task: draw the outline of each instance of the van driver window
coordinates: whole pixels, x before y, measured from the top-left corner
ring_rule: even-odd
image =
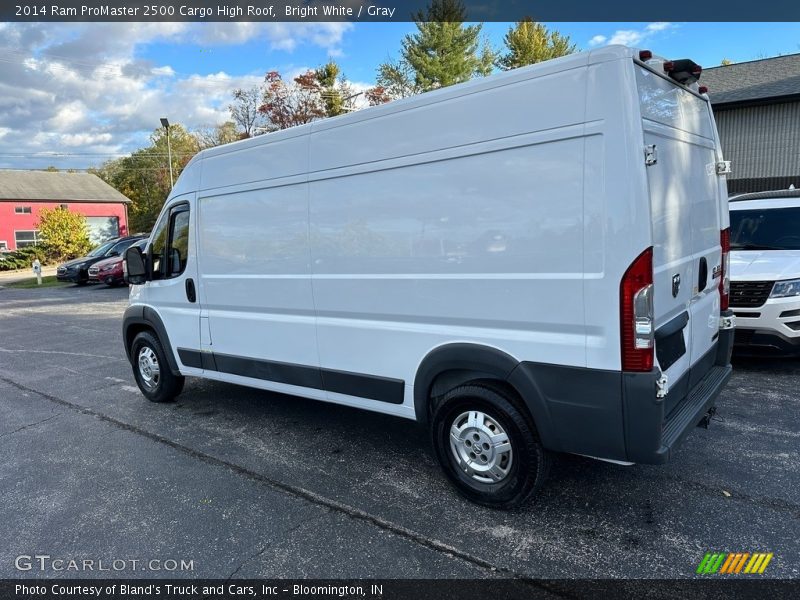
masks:
[[[158,224],[154,232],[150,249],[150,257],[152,268],[152,278],[154,280],[163,278],[162,260],[165,250],[167,242],[167,224],[169,221],[169,216],[167,213]]]
[[[174,277],[181,274],[185,270],[187,261],[188,253],[189,215],[189,210],[183,210],[173,214],[171,221],[170,244],[168,273],[168,277]]]

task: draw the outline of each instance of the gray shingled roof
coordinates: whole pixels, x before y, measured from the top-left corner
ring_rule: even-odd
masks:
[[[708,87],[712,105],[762,100],[786,96],[800,95],[800,53],[783,56],[704,69],[699,83]]]
[[[8,170],[0,170],[0,200],[10,200],[94,202],[107,202],[130,203],[129,199],[95,175],[87,173],[69,173],[38,171]]]

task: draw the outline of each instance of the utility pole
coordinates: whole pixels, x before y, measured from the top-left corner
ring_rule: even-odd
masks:
[[[170,126],[169,122],[167,118],[160,118],[161,125],[166,129],[167,134],[168,150],[168,156],[170,177],[171,189],[174,187],[173,170],[172,160],[171,153],[170,130]]]

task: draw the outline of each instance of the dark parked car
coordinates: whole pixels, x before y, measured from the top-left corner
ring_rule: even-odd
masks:
[[[108,241],[92,251],[87,256],[71,260],[58,266],[56,275],[58,281],[70,282],[85,286],[89,281],[88,269],[94,264],[105,259],[118,256],[122,256],[127,248],[136,242],[147,236],[137,235],[118,238]]]

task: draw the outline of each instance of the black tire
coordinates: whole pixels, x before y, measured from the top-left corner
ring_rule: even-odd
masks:
[[[525,410],[521,401],[514,391],[490,382],[479,382],[454,388],[439,399],[433,408],[431,427],[432,442],[437,457],[446,475],[460,493],[471,501],[492,508],[508,509],[518,507],[531,500],[543,485],[550,467],[551,455],[541,444],[535,425]],[[459,452],[468,450],[467,443],[473,435],[478,435],[483,443],[473,448],[485,447],[487,440],[485,434],[502,432],[506,433],[512,451],[503,453],[488,450],[478,450],[483,454],[461,454],[461,458],[456,458]],[[475,430],[463,417],[472,411],[485,415],[479,419],[481,426]],[[450,431],[455,422],[461,429],[462,444],[454,442],[456,450],[451,443]],[[481,470],[469,474],[470,467],[485,468],[492,466],[503,475],[498,479]]]
[[[152,402],[170,402],[181,393],[186,379],[182,376],[174,375],[170,370],[163,347],[157,337],[151,331],[143,331],[136,335],[131,346],[131,362],[135,379],[142,394]],[[152,361],[151,361],[149,374],[139,364],[140,354],[145,351],[145,358],[154,359],[158,369],[158,375],[157,379],[153,377]]]

